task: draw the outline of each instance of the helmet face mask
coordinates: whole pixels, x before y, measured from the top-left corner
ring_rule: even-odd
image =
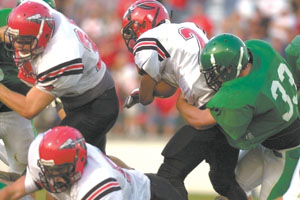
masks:
[[[138,0],[130,6],[123,16],[122,27],[121,33],[127,47],[130,52],[133,52],[133,48],[135,44],[138,37],[146,31],[155,27],[170,20],[168,13],[165,7],[159,2],[155,0]]]
[[[59,126],[49,130],[43,137],[40,144],[39,149],[40,158],[37,164],[41,171],[39,174],[41,183],[46,190],[53,193],[59,193],[71,188],[74,183],[80,179],[83,173],[84,167],[87,161],[87,154],[85,141],[83,137],[78,130],[67,126]]]
[[[6,50],[13,53],[13,57],[18,67],[22,65],[26,62],[34,58],[34,56],[39,54],[42,53],[42,49],[38,49],[37,47],[38,41],[36,37],[32,36],[17,36],[11,32],[9,26],[5,31],[5,38],[8,38],[8,44],[10,45],[5,45]]]
[[[238,77],[243,69],[247,66],[250,58],[247,48],[242,40],[235,36],[231,34],[222,34],[214,37],[206,44],[201,54],[201,63],[202,67],[201,71],[204,75],[206,82],[209,87],[215,91],[218,91],[221,86],[223,82],[232,80]]]
[[[215,91],[216,91],[220,88],[222,84],[222,80],[220,80],[219,76],[220,74],[217,69],[219,68],[215,66],[216,67],[214,67],[209,70],[203,71],[204,76],[206,80],[207,85],[212,89]]]
[[[73,178],[75,173],[74,167],[74,163],[67,163],[59,165],[49,166],[45,164],[44,165],[43,159],[39,159],[41,160],[38,160],[38,165],[41,169],[41,173],[39,174],[40,178],[41,181],[46,190],[53,193],[58,193],[66,191],[68,189],[70,189],[75,179]]]
[[[132,23],[133,25],[134,21],[133,21],[129,22],[122,30],[122,35],[125,43],[127,47],[130,52],[133,52],[133,48],[135,44],[137,39],[138,39],[138,37],[136,33],[139,30],[135,30],[134,31]],[[137,26],[136,25],[137,29],[139,28],[138,24]]]

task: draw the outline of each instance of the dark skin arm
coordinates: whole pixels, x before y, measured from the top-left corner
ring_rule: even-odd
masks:
[[[176,91],[178,89],[170,85],[163,81],[158,82],[158,83],[147,74],[144,74],[142,77],[139,90],[139,99],[141,104],[146,105],[151,104],[154,99],[154,97],[158,97],[165,98],[172,96]]]
[[[7,26],[4,26],[0,28],[0,40],[1,42],[8,41],[8,39],[4,40],[4,31],[6,30]]]
[[[204,130],[213,127],[216,123],[215,119],[212,116],[209,109],[200,110],[200,109],[188,103],[187,103],[182,94],[181,92],[180,95],[178,97],[176,104],[176,106],[181,115],[188,124],[199,130]]]

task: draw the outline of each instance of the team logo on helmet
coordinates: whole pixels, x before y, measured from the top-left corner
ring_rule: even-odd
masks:
[[[80,138],[75,140],[73,140],[70,138],[68,139],[67,139],[65,143],[64,143],[58,148],[61,149],[71,149],[75,147],[75,145],[79,143],[82,147],[86,147],[84,145],[84,138]]]
[[[46,17],[42,17],[39,13],[36,14],[32,16],[26,18],[28,19],[25,20],[39,24],[41,24],[45,22],[46,22],[51,29],[55,28],[54,27],[53,20],[53,18]]]

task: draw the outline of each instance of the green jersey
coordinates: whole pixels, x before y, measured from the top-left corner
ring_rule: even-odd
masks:
[[[7,186],[7,185],[1,182],[0,183],[0,190]]]
[[[300,87],[300,34],[298,37],[297,35],[287,47],[285,50],[286,57],[287,61],[291,66],[293,71],[292,71],[294,75],[295,82],[298,87]]]
[[[8,25],[7,24],[7,18],[12,10],[12,8],[3,8],[5,9],[1,9],[0,12],[0,27]]]
[[[249,48],[253,56],[253,62],[251,70],[247,76],[238,78],[224,83],[220,89],[208,103],[207,106],[211,110],[211,114],[222,128],[230,144],[235,147],[242,149],[250,149],[261,143],[269,137],[274,135],[286,128],[298,117],[297,100],[297,90],[294,81],[291,68],[283,58],[267,43],[259,40],[250,40],[245,42],[248,49]]]
[[[6,51],[4,47],[4,43],[1,42],[0,45],[0,82],[4,85],[10,89],[14,91],[25,95],[28,91],[29,87],[25,84],[17,77],[18,73],[18,69],[13,60],[11,56],[9,56],[7,51]],[[3,111],[10,111],[10,109],[8,108],[0,102],[0,112]]]
[[[17,77],[18,73],[18,69],[13,60],[12,55],[9,55],[5,48],[4,43],[0,41],[0,82],[4,85],[10,89],[14,91],[25,95],[28,91],[29,87],[26,85]],[[0,27],[3,26],[7,25],[7,17],[11,11],[11,8],[8,8],[0,10]],[[0,102],[0,112],[3,111],[10,111],[10,109],[8,108]]]

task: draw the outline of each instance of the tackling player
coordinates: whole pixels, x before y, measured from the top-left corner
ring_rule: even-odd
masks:
[[[5,152],[2,152],[5,157],[0,159],[9,166],[9,171],[17,173],[21,175],[25,171],[27,164],[27,156],[29,145],[33,141],[34,137],[34,128],[32,125],[31,121],[23,117],[17,113],[13,111],[8,107],[0,102],[0,124],[1,122],[0,131],[0,139],[4,141]],[[30,88],[19,79],[17,78],[18,70],[15,64],[13,59],[12,54],[6,51],[5,44],[2,42],[0,42],[0,82],[8,88],[14,91],[22,94],[26,94]],[[7,25],[7,17],[12,9],[8,8],[0,10],[0,27],[3,27]]]
[[[96,147],[86,143],[80,132],[76,129],[66,126],[59,126],[51,129],[43,134],[39,134],[30,146],[28,159],[29,163],[26,175],[22,177],[12,184],[0,190],[0,200],[4,200],[17,199],[28,193],[44,188],[54,197],[59,200],[77,200],[98,199],[129,200],[182,200],[182,198],[172,185],[166,180],[153,174],[144,174],[136,170],[122,168],[118,166]]]
[[[14,54],[14,59],[18,67],[23,71],[23,75],[19,78],[33,86],[26,95],[14,92],[0,83],[0,100],[10,108],[25,117],[31,119],[37,115],[57,97],[61,99],[66,116],[62,121],[60,125],[70,125],[80,130],[88,142],[96,146],[105,152],[106,134],[114,124],[117,118],[119,110],[119,104],[114,85],[114,82],[104,63],[101,59],[97,46],[83,31],[70,20],[61,13],[52,8],[46,3],[42,1],[33,0],[23,2],[12,11],[8,19],[8,27],[5,32],[5,37],[11,45],[11,50]]]
[[[206,106],[210,111],[210,115],[202,115],[203,119],[208,119],[207,123],[210,124],[218,123],[230,144],[236,148],[245,149],[251,149],[239,162],[237,168],[237,180],[246,192],[261,184],[259,200],[273,200],[282,197],[299,177],[300,137],[299,133],[300,129],[300,124],[297,105],[297,88],[295,84],[292,72],[295,72],[290,66],[270,45],[263,41],[259,40],[251,40],[244,42],[237,37],[231,34],[221,34],[211,39],[204,48],[201,54],[201,62],[203,67],[203,71],[208,85],[217,92],[213,98],[208,102]],[[257,151],[259,155],[254,153],[258,146],[264,150]],[[291,199],[290,195],[288,198],[283,197],[283,199]]]
[[[286,47],[285,52],[287,62],[292,66],[292,72],[294,76],[295,83],[297,86],[298,91],[298,95],[299,97],[300,79],[300,36],[298,35],[292,40],[290,44]],[[290,184],[292,184],[288,191],[285,193],[284,198],[289,199],[291,199],[296,196],[299,198],[300,196],[300,179],[296,179]],[[300,105],[298,100],[298,110],[300,109]],[[300,174],[300,165],[298,165],[298,170]]]
[[[132,52],[138,71],[142,76],[139,90],[134,90],[125,103],[125,107],[129,108],[135,104],[140,102],[144,105],[151,103],[155,97],[167,97],[173,94],[179,87],[186,101],[197,110],[205,104],[213,96],[214,91],[207,86],[204,76],[199,70],[200,64],[200,53],[208,40],[204,32],[193,23],[179,23],[181,24],[170,23],[169,16],[164,6],[156,0],[142,0],[136,2],[131,5],[124,15],[123,22],[122,36],[130,52]],[[170,140],[163,151],[164,161],[159,170],[158,175],[168,179],[187,200],[188,196],[184,184],[184,180],[189,173],[199,164],[205,159],[210,165],[210,179],[215,190],[222,195],[227,197],[232,200],[240,200],[247,199],[246,195],[235,180],[234,170],[236,165],[239,150],[230,146],[217,126],[198,126],[197,119],[188,121],[189,125],[182,127]]]

